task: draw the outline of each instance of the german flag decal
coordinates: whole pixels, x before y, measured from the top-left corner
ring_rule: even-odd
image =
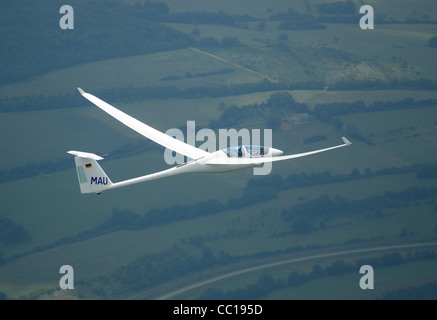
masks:
[[[85,165],[86,168],[90,168],[93,166],[90,164],[91,163]]]

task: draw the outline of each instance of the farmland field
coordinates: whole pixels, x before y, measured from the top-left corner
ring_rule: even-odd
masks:
[[[54,299],[62,297],[85,299],[155,299],[209,279],[281,259],[389,246],[394,249],[326,257],[254,271],[206,284],[171,297],[182,299],[230,298],[267,299],[382,299],[396,296],[404,286],[420,290],[436,281],[437,205],[437,72],[436,49],[427,44],[437,33],[436,5],[430,0],[417,4],[402,0],[395,6],[384,0],[367,1],[375,10],[375,30],[360,30],[358,12],[348,15],[324,14],[322,4],[339,5],[334,1],[252,1],[250,6],[238,1],[207,2],[205,11],[211,13],[210,21],[204,21],[198,0],[181,1],[165,0],[157,10],[144,0],[144,15],[149,9],[160,11],[154,19],[133,14],[131,7],[136,1],[119,1],[103,10],[105,24],[119,13],[131,17],[130,24],[157,48],[144,48],[136,42],[130,49],[117,34],[118,48],[104,46],[110,38],[107,33],[80,29],[81,19],[67,40],[59,32],[57,22],[51,39],[56,45],[59,61],[49,61],[49,47],[25,47],[5,36],[12,50],[28,49],[29,60],[14,75],[7,63],[0,63],[0,69],[11,73],[10,80],[0,79],[0,274],[0,295],[12,299]],[[99,162],[114,182],[167,169],[161,148],[111,118],[80,97],[77,86],[97,96],[134,117],[163,132],[171,128],[184,128],[188,121],[196,122],[196,131],[217,124],[214,128],[267,129],[274,119],[283,125],[273,128],[273,146],[290,155],[340,144],[342,135],[353,141],[350,147],[313,156],[275,163],[269,176],[254,176],[251,169],[227,173],[184,175],[97,194],[80,195],[73,158],[65,153],[71,149],[101,154],[105,159]],[[375,261],[375,290],[360,290],[359,262]],[[59,267],[71,264],[75,273],[75,290],[59,290]],[[79,46],[82,41],[100,43],[102,52]],[[19,16],[20,3],[4,7]],[[291,16],[306,27],[287,26]],[[78,0],[76,15],[80,17],[84,4]],[[247,288],[252,288],[254,296],[245,296]],[[44,2],[41,12],[54,5]],[[72,62],[61,60],[67,52]],[[351,1],[358,10],[362,1]],[[44,61],[37,70],[34,61]],[[386,262],[387,254],[397,261]],[[237,117],[237,110],[243,110],[243,117]]]

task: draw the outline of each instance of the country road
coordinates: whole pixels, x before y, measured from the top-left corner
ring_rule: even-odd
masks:
[[[189,48],[189,49],[197,52],[211,57],[218,60],[230,65],[236,68],[238,68],[256,75],[260,77],[268,80],[272,82],[278,82],[278,81],[266,75],[260,73],[254,70],[249,69],[240,65],[233,63],[225,59],[208,52],[196,48],[190,47]]]
[[[290,264],[314,259],[324,258],[344,255],[377,251],[392,250],[419,247],[433,246],[437,246],[437,243],[419,243],[417,244],[398,245],[375,247],[371,248],[348,250],[314,255],[302,257],[269,263],[264,264],[252,267],[242,269],[237,271],[231,272],[206,280],[187,286],[169,293],[157,298],[157,300],[163,300],[171,298],[190,290],[221,280],[243,274],[259,270],[286,264]],[[137,297],[141,295],[140,293]]]

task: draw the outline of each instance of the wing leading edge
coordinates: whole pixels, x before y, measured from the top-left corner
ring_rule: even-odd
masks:
[[[209,153],[205,151],[185,143],[172,137],[153,128],[130,116],[91,94],[85,92],[80,88],[77,89],[81,94],[83,96],[98,107],[125,125],[149,139],[171,150],[186,156],[190,158],[195,159],[209,155]]]
[[[272,162],[285,160],[297,158],[307,156],[314,154],[323,152],[339,148],[349,146],[352,144],[349,140],[344,137],[342,137],[344,144],[322,149],[301,153],[297,154],[282,156],[273,157],[269,156],[270,157],[252,158],[217,158],[213,159],[207,163],[208,165],[221,164],[243,164],[241,165],[247,164],[247,165],[251,164],[256,165],[261,164],[267,162]]]

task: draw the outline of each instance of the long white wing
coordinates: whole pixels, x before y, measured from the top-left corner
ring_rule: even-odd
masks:
[[[249,158],[217,158],[213,159],[207,163],[208,165],[229,164],[238,164],[247,165],[251,164],[255,165],[264,163],[269,162],[279,161],[297,158],[307,156],[314,154],[331,150],[343,147],[349,146],[352,144],[349,140],[344,137],[342,137],[344,144],[322,149],[296,154],[283,156],[271,157]]]
[[[172,137],[153,128],[130,116],[91,94],[85,92],[80,88],[78,88],[79,92],[87,99],[101,109],[127,126],[149,139],[171,150],[186,156],[190,158],[195,159],[208,155],[210,153],[185,143]]]

